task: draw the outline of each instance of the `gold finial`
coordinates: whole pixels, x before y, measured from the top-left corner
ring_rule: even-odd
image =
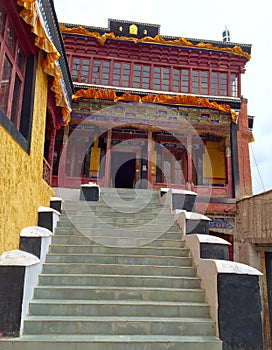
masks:
[[[138,28],[135,24],[131,24],[133,25],[130,25],[129,29],[129,33],[135,35],[139,34],[138,33]]]

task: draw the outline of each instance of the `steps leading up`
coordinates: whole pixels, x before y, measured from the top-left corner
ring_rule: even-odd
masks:
[[[163,350],[222,350],[221,341],[215,337],[215,326],[209,315],[209,307],[205,300],[205,293],[200,287],[200,282],[188,250],[185,245],[168,209],[160,205],[158,192],[149,190],[109,189],[104,188],[101,193],[100,202],[65,201],[63,214],[60,219],[42,270],[29,309],[29,314],[24,321],[23,334],[19,339],[5,339],[1,341],[1,350],[52,350]]]

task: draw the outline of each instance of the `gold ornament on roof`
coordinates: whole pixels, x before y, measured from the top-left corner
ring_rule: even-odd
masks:
[[[133,25],[130,25],[129,29],[129,33],[135,35],[139,34],[138,33],[138,28],[135,24],[131,24]]]

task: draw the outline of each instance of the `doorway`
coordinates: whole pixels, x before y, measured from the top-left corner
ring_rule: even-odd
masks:
[[[132,152],[123,152],[112,152],[111,157],[111,173],[112,187],[121,188],[134,188],[135,181],[136,163],[136,153]]]

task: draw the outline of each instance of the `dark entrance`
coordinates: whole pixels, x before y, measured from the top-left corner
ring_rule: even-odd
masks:
[[[111,157],[111,169],[112,187],[121,188],[133,188],[135,180],[136,160],[136,153],[132,152],[112,152]]]

